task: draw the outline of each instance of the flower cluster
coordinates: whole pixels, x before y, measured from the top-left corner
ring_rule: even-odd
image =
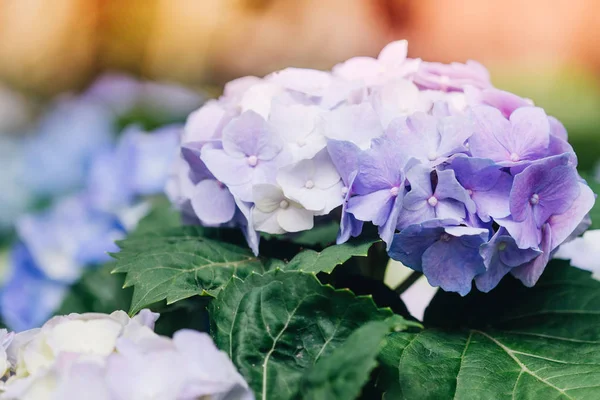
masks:
[[[175,333],[172,339],[157,335],[154,331],[154,325],[159,315],[143,309],[137,316],[130,319],[124,311],[117,311],[109,315],[90,313],[54,317],[39,328],[15,334],[0,330],[0,372],[5,378],[0,389],[0,400],[35,398],[70,400],[89,399],[101,400],[164,399],[220,398],[243,399],[253,399],[252,393],[225,353],[219,351],[206,333],[189,330],[181,330]]]
[[[95,266],[109,261],[108,251],[118,251],[114,241],[123,237],[149,209],[149,204],[143,201],[144,196],[162,193],[169,174],[169,168],[177,154],[181,125],[171,124],[148,132],[139,125],[131,124],[118,133],[117,121],[120,116],[143,109],[153,114],[161,102],[170,102],[162,119],[170,119],[199,105],[199,96],[179,88],[136,81],[127,77],[107,76],[102,78],[82,95],[59,100],[41,121],[37,134],[24,138],[18,154],[25,164],[21,173],[11,176],[14,185],[28,188],[33,197],[47,198],[51,204],[44,210],[20,216],[14,221],[18,240],[11,250],[8,273],[0,290],[0,313],[4,322],[12,329],[21,330],[39,326],[60,306],[71,285],[79,279],[86,267]],[[0,210],[4,202],[0,194]]]
[[[70,286],[80,278],[86,267],[99,265],[110,260],[109,252],[118,250],[114,241],[124,237],[147,211],[150,205],[141,200],[141,196],[161,193],[168,176],[168,167],[175,157],[180,128],[173,126],[148,133],[134,127],[126,131],[115,148],[100,151],[92,158],[86,188],[76,194],[60,199],[49,208],[40,212],[24,215],[16,221],[18,241],[11,250],[8,275],[0,291],[0,314],[7,325],[17,331],[39,326],[60,305]]]
[[[425,274],[432,285],[464,294],[470,291],[473,279],[481,291],[491,290],[508,271],[528,285],[535,284],[552,252],[571,235],[579,233],[596,197],[576,172],[577,158],[568,142],[564,127],[532,102],[492,87],[487,70],[476,62],[441,64],[407,58],[407,42],[399,41],[386,46],[377,58],[356,57],[334,67],[331,72],[290,68],[269,75],[264,78],[246,77],[227,84],[222,98],[210,102],[189,116],[181,144],[181,159],[169,183],[169,196],[188,219],[206,225],[241,225],[253,250],[258,253],[258,232],[278,234],[312,229],[315,216],[328,215],[341,206],[339,243],[359,235],[365,222],[377,225],[381,239],[387,243],[390,256]]]
[[[183,120],[188,113],[202,104],[203,98],[199,94],[177,86],[140,81],[124,75],[103,75],[82,94],[63,94],[50,102],[38,120],[32,121],[0,136],[0,183],[4,189],[0,194],[0,232],[11,227],[17,217],[40,202],[45,202],[81,189],[87,184],[91,162],[98,153],[109,151],[115,146],[115,141],[122,127],[141,120],[152,120],[141,128],[152,128],[175,121]],[[17,114],[19,110],[12,110],[11,114]]]

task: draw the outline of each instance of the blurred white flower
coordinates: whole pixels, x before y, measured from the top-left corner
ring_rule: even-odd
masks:
[[[570,260],[572,266],[592,272],[592,277],[595,279],[600,280],[600,269],[598,265],[598,259],[600,259],[600,229],[596,230],[590,230],[584,233],[583,236],[575,238],[571,241],[560,246],[559,249],[555,255],[555,258]]]
[[[148,310],[143,310],[140,314],[130,319],[124,311],[117,311],[109,315],[93,313],[81,314],[71,314],[52,318],[40,328],[18,333],[9,349],[9,355],[14,361],[13,366],[18,376],[25,376],[34,374],[40,370],[51,366],[62,353],[70,353],[88,356],[92,359],[106,357],[114,351],[118,337],[125,337],[133,339],[153,335],[154,322],[158,318],[158,314],[152,313]]]
[[[7,400],[89,400],[187,400],[207,397],[215,399],[250,400],[254,398],[247,384],[224,353],[217,349],[208,334],[189,330],[182,330],[175,333],[172,339],[158,335],[152,330],[159,315],[143,309],[137,316],[130,318],[124,311],[117,311],[109,315],[92,313],[54,317],[41,328],[23,332],[15,335],[0,330],[0,369],[4,365],[5,372],[10,366],[11,375],[6,381],[0,399]],[[3,359],[1,350],[8,348]]]

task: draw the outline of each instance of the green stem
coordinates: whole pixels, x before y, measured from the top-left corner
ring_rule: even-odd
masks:
[[[402,294],[404,292],[413,284],[423,275],[422,272],[414,271],[401,283],[393,290],[398,294]]]

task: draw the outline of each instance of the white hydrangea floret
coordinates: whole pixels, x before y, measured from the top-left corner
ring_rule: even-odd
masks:
[[[297,232],[310,229],[314,226],[314,212],[306,209],[296,202],[285,196],[281,188],[276,185],[266,184],[259,184],[253,186],[253,197],[254,207],[252,210],[252,216],[254,224],[254,228],[259,231],[272,234],[279,234],[289,232]]]
[[[342,190],[343,186],[340,176],[332,162],[330,157],[326,150],[322,150],[312,159],[306,160],[302,160],[294,164],[281,168],[277,177],[277,182],[282,189],[285,196],[297,202],[308,210],[314,211],[318,215],[325,215],[335,208],[341,205],[343,200]]]
[[[11,373],[0,393],[0,400],[40,400],[44,399],[69,400],[145,400],[149,399],[178,400],[204,398],[253,399],[252,393],[225,353],[217,349],[209,336],[205,333],[188,330],[182,330],[175,333],[172,339],[158,335],[152,330],[159,315],[143,309],[137,316],[130,318],[122,310],[111,314],[74,314],[52,318],[41,328],[19,333],[9,345],[7,365],[12,364]],[[8,332],[0,332],[4,336],[3,345],[11,342]]]

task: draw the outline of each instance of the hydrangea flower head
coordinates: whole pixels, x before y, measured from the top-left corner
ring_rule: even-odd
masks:
[[[253,396],[247,384],[239,374],[226,354],[217,349],[208,334],[189,330],[176,331],[172,339],[160,336],[154,332],[154,325],[159,315],[143,309],[139,314],[130,319],[124,311],[116,311],[109,315],[93,313],[58,316],[51,319],[40,328],[13,334],[0,329],[0,369],[4,365],[9,374],[1,394],[0,399],[46,398],[72,400],[87,398],[96,400],[165,399],[179,400],[208,397],[252,400]]]
[[[463,295],[469,292],[474,281],[480,290],[489,291],[509,272],[529,286],[536,282],[553,252],[574,234],[585,230],[586,216],[594,202],[594,194],[576,172],[577,159],[567,140],[565,127],[531,101],[493,87],[487,69],[477,62],[442,64],[407,58],[407,41],[397,41],[386,46],[377,58],[358,57],[336,65],[331,72],[291,68],[262,77],[245,77],[227,84],[224,95],[190,116],[181,144],[181,156],[169,185],[180,188],[172,198],[185,216],[206,225],[237,223],[251,240],[251,247],[257,254],[256,231],[278,234],[312,229],[315,215],[340,216],[339,244],[361,234],[364,224],[375,224],[392,257],[425,274],[431,284]]]

